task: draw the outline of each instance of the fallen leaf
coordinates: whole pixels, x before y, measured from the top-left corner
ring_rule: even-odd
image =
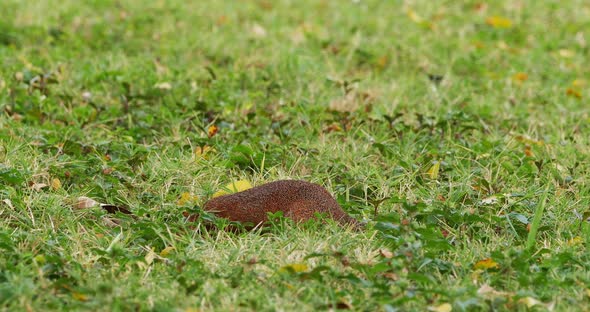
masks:
[[[520,72],[519,73],[515,73],[512,77],[513,81],[515,81],[521,83],[528,80],[528,74]]]
[[[228,184],[220,190],[213,194],[213,198],[229,194],[243,191],[252,188],[252,186],[250,182],[246,180],[239,180]]]
[[[84,101],[90,101],[92,97],[92,96],[91,92],[87,91],[83,91],[81,95]]]
[[[384,257],[387,258],[391,258],[393,257],[393,253],[390,251],[386,249],[379,249],[379,253]]]
[[[492,259],[490,258],[486,258],[475,263],[474,268],[475,269],[481,269],[485,270],[490,269],[497,269],[499,268],[499,264]]]
[[[160,252],[160,256],[163,257],[167,257],[175,248],[171,246],[169,246],[165,248]]]
[[[267,36],[267,32],[265,28],[258,24],[254,24],[251,28],[251,32],[253,36],[260,39],[261,38],[263,38]]]
[[[409,18],[414,22],[416,23],[420,23],[423,21],[422,17],[417,14],[414,10],[410,9],[408,9],[406,13]]]
[[[114,214],[118,212],[120,212],[124,214],[131,214],[133,213],[126,208],[121,206],[120,206],[109,204],[100,204],[100,207],[105,210],[109,213]]]
[[[79,196],[76,203],[74,206],[75,208],[80,209],[85,209],[94,207],[100,204],[96,201],[88,197],[82,196],[80,198]]]
[[[532,308],[534,306],[538,305],[542,305],[544,304],[540,301],[532,297],[528,296],[520,299],[519,302],[525,304],[528,308]]]
[[[571,50],[564,49],[560,49],[558,52],[559,55],[564,58],[571,58],[575,56],[575,52]]]
[[[531,149],[531,146],[527,145],[526,144],[524,151],[525,155],[528,157],[534,157],[534,154]]]
[[[44,188],[48,186],[47,184],[43,183],[33,183],[30,187],[36,191],[40,191]]]
[[[437,306],[434,306],[428,307],[428,311],[439,312],[451,312],[452,310],[452,305],[448,303],[444,303]]]
[[[153,86],[157,89],[164,90],[168,90],[172,89],[172,87],[171,83],[167,82],[159,82],[161,83],[157,83]]]
[[[157,256],[153,250],[153,248],[151,248],[147,253],[144,258],[145,262],[149,265],[151,265],[152,264],[154,260]]]
[[[53,178],[51,182],[51,188],[54,190],[59,190],[61,187],[62,186],[61,181],[57,178]]]
[[[208,158],[206,154],[215,152],[215,149],[210,146],[206,145],[204,146],[199,146],[194,149],[195,156],[206,159]]]
[[[536,140],[531,138],[527,136],[521,135],[517,135],[513,137],[516,138],[514,139],[525,144],[542,146],[544,145],[544,141],[542,140]]]
[[[219,129],[216,125],[212,125],[208,127],[208,137],[210,138],[212,137],[218,133]]]
[[[197,201],[198,200],[198,196],[192,194],[187,192],[183,192],[180,197],[181,198],[177,201],[177,205],[179,206],[183,206],[188,203],[192,203]]]
[[[88,301],[88,296],[84,294],[77,292],[72,292],[72,296],[75,300],[82,301]]]
[[[357,110],[360,105],[360,101],[357,100],[356,92],[349,92],[342,97],[334,99],[330,102],[329,107],[330,111],[345,112],[353,112]]]
[[[3,203],[7,205],[10,209],[14,209],[14,207],[10,199],[6,199],[2,200]]]
[[[585,86],[586,85],[586,81],[582,79],[575,79],[572,83],[572,87],[575,88],[580,88]]]
[[[435,180],[436,179],[439,177],[440,165],[440,161],[434,161],[433,165],[430,168],[427,172],[427,174],[430,178],[431,179]]]
[[[300,273],[308,271],[308,266],[304,263],[294,263],[296,264],[291,264],[281,267],[278,271],[281,273],[289,273],[291,272]]]
[[[490,196],[481,200],[481,204],[484,205],[489,205],[497,203],[498,199],[496,195],[491,195],[493,196]]]
[[[567,245],[570,246],[575,246],[580,245],[584,242],[583,241],[582,237],[578,236],[576,236],[567,241]]]
[[[495,28],[508,28],[512,27],[512,21],[509,19],[504,17],[498,16],[491,16],[486,19],[486,24],[487,24]]]
[[[479,295],[488,298],[500,297],[509,295],[509,293],[505,292],[498,291],[493,288],[487,284],[484,284],[478,289],[477,294]]]

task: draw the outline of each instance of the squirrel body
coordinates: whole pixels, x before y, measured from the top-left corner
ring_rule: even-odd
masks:
[[[363,227],[361,223],[346,214],[328,191],[320,185],[298,180],[279,180],[233,194],[213,198],[204,205],[204,210],[213,213],[218,216],[242,223],[250,223],[256,225],[267,222],[269,213],[283,212],[283,216],[290,218],[297,222],[301,222],[314,218],[317,213],[325,215],[346,226],[351,226],[358,229]]]

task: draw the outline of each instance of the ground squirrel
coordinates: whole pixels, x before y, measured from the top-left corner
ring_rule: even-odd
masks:
[[[315,217],[317,213],[330,217],[343,225],[359,229],[363,228],[362,224],[345,213],[336,201],[326,189],[319,185],[303,181],[293,180],[280,180],[249,189],[244,191],[211,199],[204,205],[204,210],[211,212],[218,216],[242,223],[250,223],[256,226],[269,220],[267,214],[282,211],[284,216],[292,219],[297,222],[305,221]]]

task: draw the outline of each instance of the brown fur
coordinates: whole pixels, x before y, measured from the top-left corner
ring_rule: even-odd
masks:
[[[347,226],[352,226],[357,229],[363,228],[361,223],[347,215],[327,190],[319,185],[303,181],[291,180],[282,180],[269,183],[244,191],[215,198],[205,204],[204,210],[212,212],[218,216],[242,223],[250,223],[254,225],[262,224],[268,221],[267,214],[282,211],[284,216],[292,219],[297,222],[305,221],[315,217],[316,213],[320,213],[332,218],[341,224]]]

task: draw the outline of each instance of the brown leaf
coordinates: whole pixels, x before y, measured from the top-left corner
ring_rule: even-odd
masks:
[[[127,209],[127,208],[119,206],[108,204],[100,204],[100,207],[105,210],[109,213],[114,214],[118,212],[120,212],[124,214],[132,214],[132,212]]]
[[[386,249],[379,249],[380,254],[384,257],[387,258],[391,258],[393,257],[393,253],[390,251]]]

